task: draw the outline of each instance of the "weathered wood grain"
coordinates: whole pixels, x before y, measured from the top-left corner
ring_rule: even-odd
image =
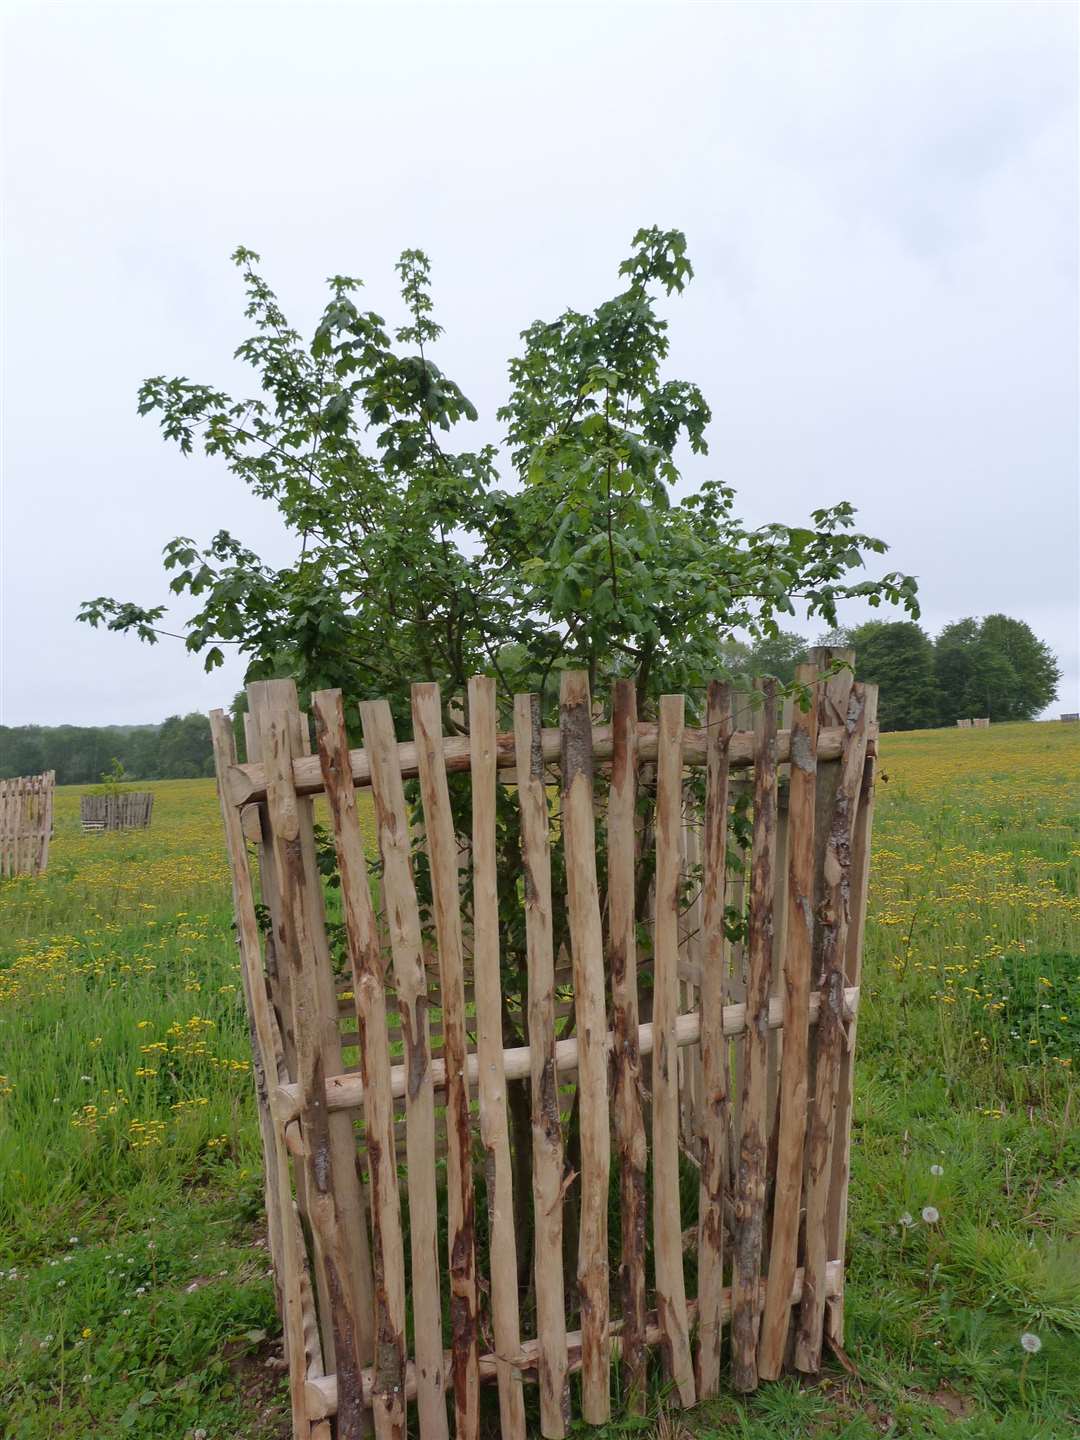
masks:
[[[706,765],[706,793],[702,840],[702,967],[699,1004],[703,1091],[700,1121],[702,1149],[699,1203],[697,1383],[699,1398],[710,1398],[718,1392],[721,1364],[724,1251],[724,1204],[727,1185],[728,1134],[731,1121],[727,1044],[724,1033],[725,949],[724,923],[727,856],[729,771],[727,753],[732,728],[730,687],[715,681],[708,687],[706,719],[709,741]]]
[[[849,688],[846,735],[826,838],[822,873],[824,889],[819,909],[821,1007],[816,1039],[814,1095],[807,1140],[806,1173],[804,1287],[795,1339],[795,1365],[805,1373],[816,1373],[820,1368],[825,1304],[824,1283],[827,1238],[826,1215],[832,1172],[837,1093],[841,1056],[846,1037],[841,999],[850,915],[851,854],[867,749],[867,717],[864,691]]]
[[[868,684],[863,685],[867,746],[852,845],[850,880],[850,910],[845,959],[845,979],[857,985],[861,982],[863,942],[869,881],[876,768],[878,687]],[[836,1139],[829,1195],[826,1244],[832,1257],[845,1261],[849,1185],[854,1068],[857,1015],[847,1022],[846,1040],[841,1053],[835,1124]],[[842,1346],[844,1326],[844,1267],[841,1263],[838,1292],[827,1300],[826,1331],[835,1344]]]
[[[374,1293],[375,1371],[372,1406],[376,1434],[389,1440],[405,1440],[404,1372],[406,1357],[405,1269],[398,1184],[383,967],[349,765],[344,708],[340,691],[320,691],[311,696],[320,758],[332,822],[358,1030],[360,1075],[364,1086],[365,1146],[369,1175]]]
[[[583,1335],[582,1408],[584,1419],[592,1424],[604,1424],[610,1416],[609,1274],[608,1255],[608,1187],[610,1167],[610,1142],[607,1073],[607,1035],[603,941],[596,870],[591,705],[587,676],[583,672],[563,671],[560,690],[562,817],[578,1043],[578,1083],[581,1157],[578,1275]]]
[[[785,1021],[780,1087],[776,1170],[771,1241],[765,1303],[759,1340],[758,1367],[760,1378],[776,1379],[783,1365],[791,1318],[790,1293],[797,1260],[808,1093],[809,1008],[814,934],[814,834],[816,779],[817,696],[810,710],[793,714],[788,822],[788,871],[784,966]],[[817,674],[814,665],[799,665],[795,680],[804,685],[812,685]]]
[[[410,830],[392,715],[385,699],[360,704],[360,712],[365,746],[370,759],[377,842],[381,861],[387,921],[405,1062],[391,1078],[391,1094],[404,1096],[406,1119],[405,1142],[412,1275],[423,1280],[412,1287],[417,1407],[422,1440],[444,1440],[448,1437],[437,1230],[436,1126],[429,1018],[428,982],[423,957],[421,922],[412,869]]]
[[[653,1224],[657,1306],[665,1374],[683,1406],[695,1404],[695,1388],[690,1347],[682,1248],[682,1229],[679,1187],[679,1123],[675,1028],[678,992],[678,934],[682,805],[682,744],[684,700],[682,695],[662,696],[657,776],[654,988],[653,1003],[654,1053],[652,1070]]]
[[[443,1015],[447,1100],[448,1170],[448,1245],[451,1321],[451,1383],[458,1440],[477,1440],[479,1433],[478,1313],[475,1231],[475,1202],[471,1163],[471,1139],[464,992],[464,969],[457,852],[444,757],[439,686],[429,683],[412,686],[412,710],[427,844],[430,860]]]
[[[540,744],[541,716],[539,696],[518,695],[513,702],[521,833],[528,981],[528,1046],[524,1058],[531,1085],[535,1281],[538,1343],[537,1350],[541,1434],[551,1440],[561,1440],[569,1424],[565,1298],[562,1261],[564,1190],[564,1149],[558,1098],[555,1028],[553,929],[548,799]]]
[[[517,1245],[514,1227],[513,1183],[507,1109],[502,1022],[502,996],[496,856],[496,784],[495,739],[497,723],[495,681],[487,677],[472,677],[468,687],[472,790],[473,956],[476,1018],[480,1135],[485,1154],[489,1224],[489,1285],[496,1352],[501,1358],[517,1354],[521,1343],[518,1291]],[[524,1440],[526,1429],[521,1375],[508,1358],[497,1361],[501,1435],[507,1440]]]
[[[282,933],[276,938],[291,974],[297,1069],[310,1221],[318,1234],[329,1294],[329,1327],[332,1331],[339,1393],[339,1430],[343,1440],[352,1440],[367,1433],[370,1418],[363,1404],[361,1373],[371,1354],[365,1354],[365,1322],[371,1330],[370,1293],[363,1295],[363,1280],[348,1244],[335,1182],[345,1178],[337,1176],[330,1118],[325,1101],[325,1070],[317,980],[311,962],[318,914],[304,861],[300,817],[292,779],[292,763],[296,747],[294,720],[298,718],[295,689],[290,681],[271,681],[249,686],[249,706],[257,725],[269,783],[267,798],[272,828],[272,856],[282,902]]]
[[[744,1045],[744,1080],[735,1189],[732,1286],[733,1306],[731,1329],[732,1384],[743,1393],[757,1388],[757,1339],[759,1320],[759,1285],[762,1263],[766,1168],[766,1101],[769,992],[773,943],[774,870],[776,835],[776,682],[769,678],[756,683],[763,699],[757,717],[753,831],[748,928],[747,1030]]]
[[[646,1306],[647,1140],[642,1109],[635,902],[636,856],[635,816],[637,780],[636,691],[633,681],[621,680],[614,685],[612,774],[607,817],[609,954],[612,995],[612,1034],[613,1112],[620,1167],[620,1234],[621,1254],[619,1276],[623,1322],[621,1351],[626,1410],[643,1414],[646,1400]]]

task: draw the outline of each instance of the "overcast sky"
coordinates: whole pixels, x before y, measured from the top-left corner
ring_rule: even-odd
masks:
[[[7,724],[141,722],[228,702],[242,678],[235,662],[208,678],[175,640],[153,647],[74,623],[79,601],[102,593],[153,605],[165,597],[160,548],[177,533],[204,540],[223,526],[278,563],[291,553],[272,513],[214,461],[181,458],[135,410],[139,380],[162,371],[241,388],[232,350],[247,332],[231,249],[252,246],[298,327],[310,331],[331,272],[363,276],[367,305],[395,318],[394,260],[406,245],[428,250],[444,338],[437,358],[481,409],[480,438],[494,438],[508,360],[529,321],[606,298],[638,225],[684,228],[697,279],[667,310],[672,322],[671,374],[697,380],[714,410],[709,457],[687,468],[689,483],[713,473],[734,484],[747,521],[803,523],[810,509],[847,497],[860,508],[859,526],[890,541],[890,564],[919,575],[926,628],[997,610],[1026,619],[1059,655],[1066,676],[1054,712],[1079,708],[1077,29],[1073,4],[735,5],[143,5],[37,4],[8,8],[4,32],[2,720]]]

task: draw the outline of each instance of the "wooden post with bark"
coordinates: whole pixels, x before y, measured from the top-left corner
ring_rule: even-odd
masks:
[[[610,1165],[610,1138],[607,1078],[605,979],[595,849],[591,699],[586,675],[564,670],[560,689],[560,727],[562,734],[562,816],[579,1056],[579,1114],[581,1145],[580,1214],[578,1277],[582,1322],[582,1406],[584,1418],[591,1424],[603,1424],[610,1416],[609,1365],[608,1185]]]

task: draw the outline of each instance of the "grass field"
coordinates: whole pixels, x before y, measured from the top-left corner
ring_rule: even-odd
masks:
[[[836,1368],[818,1386],[772,1385],[745,1404],[728,1398],[685,1417],[691,1433],[761,1440],[890,1435],[1056,1440],[1080,1433],[1080,1119],[1075,1072],[1080,1063],[1080,727],[1043,724],[885,736],[877,818],[853,1153],[847,1348],[855,1374]],[[278,1330],[262,1234],[259,1154],[225,863],[212,781],[158,783],[149,833],[83,837],[77,828],[78,791],[60,791],[49,875],[3,883],[0,905],[0,1433],[12,1440],[119,1436],[258,1440],[287,1433]],[[1039,1337],[1037,1354],[1021,1348],[1023,1333]],[[679,1434],[675,1421],[660,1418],[661,1433]]]

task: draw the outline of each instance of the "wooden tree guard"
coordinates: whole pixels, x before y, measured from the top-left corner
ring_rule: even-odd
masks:
[[[38,775],[17,777],[0,781],[0,878],[42,874],[47,870],[49,847],[52,832],[55,772],[49,771]]]
[[[797,677],[812,703],[782,723],[775,681],[760,685],[749,729],[725,685],[710,686],[697,727],[682,695],[662,697],[657,723],[639,719],[633,685],[615,685],[611,724],[597,723],[585,675],[563,674],[558,728],[544,729],[538,696],[514,696],[511,730],[498,731],[495,682],[474,678],[466,711],[429,684],[412,689],[412,740],[398,741],[386,701],[369,702],[350,715],[337,691],[312,696],[317,756],[290,681],[249,686],[248,763],[237,764],[230,725],[220,710],[211,717],[265,1157],[268,1228],[289,1367],[293,1433],[304,1440],[375,1434],[405,1440],[413,1413],[422,1440],[456,1436],[564,1437],[571,1423],[569,1375],[579,1370],[582,1419],[600,1425],[611,1416],[613,1365],[624,1406],[644,1408],[647,1350],[658,1346],[670,1393],[685,1407],[720,1390],[723,1327],[730,1326],[731,1385],[745,1392],[789,1365],[817,1371],[825,1335],[840,1343],[855,1031],[868,880],[877,728],[875,687],[852,682],[851,653],[818,650]],[[500,788],[519,809],[528,1044],[508,1044],[496,849]],[[344,977],[334,974],[311,802],[325,795],[340,884]],[[509,1086],[527,1085],[533,1126],[527,1154],[515,1154],[508,1114]],[[733,803],[740,793],[751,799],[752,843],[734,871]],[[686,1229],[697,1224],[697,1297],[687,1296]],[[652,1019],[639,1018],[639,974],[651,967]],[[655,847],[655,879],[646,892],[639,883],[643,843]],[[522,1232],[514,1190],[531,1184],[532,1225]],[[375,848],[366,854],[358,811],[373,805]],[[566,914],[569,956],[554,955],[555,920]],[[422,850],[431,899],[419,896],[412,863]],[[410,812],[403,782],[418,779],[419,804]],[[364,748],[350,750],[347,727],[362,728]],[[565,874],[565,896],[553,896],[553,874]],[[445,715],[468,733],[444,735]],[[448,782],[467,772],[463,798]],[[653,1235],[652,1294],[645,1257]]]
[[[121,791],[114,793],[80,796],[80,814],[82,829],[87,832],[142,828],[148,828],[151,821],[153,802],[153,792]]]

